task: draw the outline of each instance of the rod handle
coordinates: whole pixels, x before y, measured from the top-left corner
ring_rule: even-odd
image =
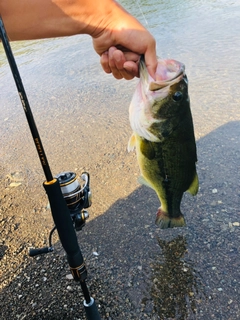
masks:
[[[91,296],[89,304],[88,302],[87,304],[85,299],[84,302],[84,306],[86,314],[88,320],[101,320],[96,304],[93,298]]]

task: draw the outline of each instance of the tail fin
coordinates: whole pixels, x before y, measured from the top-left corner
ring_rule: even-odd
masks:
[[[185,220],[182,214],[179,215],[179,217],[175,217],[171,218],[169,216],[166,212],[162,211],[160,207],[157,212],[157,215],[155,223],[162,229],[164,229],[176,227],[182,227],[186,225]]]

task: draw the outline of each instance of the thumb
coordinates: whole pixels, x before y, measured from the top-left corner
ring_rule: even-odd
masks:
[[[145,64],[147,68],[148,72],[153,79],[155,79],[155,77],[157,66],[157,59],[156,50],[155,48],[153,49],[149,49],[145,52],[144,56]]]

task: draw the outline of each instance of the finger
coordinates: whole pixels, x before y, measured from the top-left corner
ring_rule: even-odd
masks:
[[[141,56],[137,54],[132,52],[123,52],[115,47],[111,47],[108,51],[101,55],[100,61],[103,69],[106,73],[112,73],[115,78],[117,79],[121,79],[123,78],[127,80],[130,80],[138,76],[138,65],[140,57]]]
[[[154,48],[150,48],[145,52],[144,57],[145,63],[148,70],[148,72],[153,79],[155,79],[155,75],[157,67],[157,59],[156,50],[156,46],[152,47]]]
[[[110,47],[112,48],[102,54],[100,58],[100,62],[103,69],[106,73],[112,73],[115,78],[118,79],[122,79],[123,77],[116,67],[116,62],[113,56],[114,51],[116,51],[116,48],[114,47]]]
[[[126,53],[119,50],[114,50],[116,51],[113,51],[112,59],[114,60],[117,71],[118,76],[123,78],[127,80],[133,79],[138,73],[138,67],[134,61],[126,61],[126,57],[128,59],[133,59],[138,60],[139,58],[139,56],[134,53]]]
[[[121,72],[123,69],[123,65],[125,61],[125,58],[122,52],[115,47],[112,47],[108,49],[109,55],[109,66],[115,78],[120,79],[124,78]]]
[[[137,62],[139,61],[141,56],[139,54],[132,52],[123,52],[124,56],[126,61],[132,61]]]
[[[135,77],[139,77],[139,63],[137,62],[138,63],[131,61],[126,61],[124,64],[124,68],[126,72],[132,76],[132,78],[131,79]]]
[[[130,80],[134,78],[136,75],[132,73],[132,70],[130,69],[131,70],[127,69],[123,69],[125,70],[121,73],[123,78],[126,80]]]
[[[111,68],[109,66],[109,61],[108,52],[106,52],[102,54],[100,58],[100,62],[103,69],[106,73],[112,73]]]
[[[120,71],[122,75],[126,80],[130,80],[134,78],[134,77],[138,77],[139,75],[138,67],[140,59],[140,55],[133,52],[122,52],[123,56],[124,54],[125,61],[122,66],[121,66],[117,66],[120,68],[121,67],[121,69]],[[114,52],[115,55],[118,53],[116,52],[118,51]]]
[[[117,69],[119,75],[121,75],[121,77],[127,80],[133,79],[137,74],[138,72],[138,67],[137,67],[135,62],[133,61],[126,61],[126,56],[122,51],[118,50],[117,50],[113,52],[113,58],[115,62],[115,65]],[[133,56],[136,60],[138,57],[132,55],[128,55],[128,58],[133,58]]]
[[[123,68],[123,63],[124,65],[125,60],[124,56],[121,51],[114,47],[110,47],[108,51],[109,61],[109,66],[115,78],[120,79],[122,79],[121,69]]]

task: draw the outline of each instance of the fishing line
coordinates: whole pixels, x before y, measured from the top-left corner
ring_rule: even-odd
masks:
[[[136,0],[135,3],[136,3],[141,14],[143,19],[144,19],[146,27],[148,28],[146,29],[150,29],[150,26],[147,20],[146,16],[143,11],[141,5],[140,0]],[[157,47],[157,42],[156,44],[156,49]]]
[[[136,0],[137,2],[138,7],[141,13],[143,18],[145,21],[146,26],[150,27],[149,26],[149,25],[147,20],[145,16],[141,7],[140,2],[139,0]]]

